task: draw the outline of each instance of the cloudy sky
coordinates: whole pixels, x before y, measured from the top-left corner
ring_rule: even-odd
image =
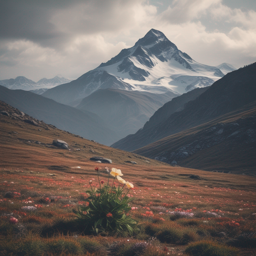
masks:
[[[101,62],[105,62],[120,52],[121,49],[133,46],[138,39],[142,37],[152,28],[160,30],[182,51],[187,53],[198,62],[211,65],[216,65],[226,62],[231,64],[238,68],[256,61],[256,0],[250,0],[118,0],[0,0],[0,80],[12,78],[22,75],[35,81],[44,77],[51,78],[59,74],[70,79],[75,79],[86,72],[98,66]]]

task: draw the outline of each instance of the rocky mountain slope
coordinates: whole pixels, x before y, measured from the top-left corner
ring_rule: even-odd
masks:
[[[190,102],[180,111],[172,114],[154,130],[150,134],[147,133],[148,138],[147,143],[156,141],[165,137],[199,125],[210,121],[220,116],[239,109],[255,100],[256,96],[256,63],[255,63],[227,74],[221,79],[216,82],[207,90],[194,100]],[[130,143],[130,148],[136,148],[137,142],[134,135],[132,135],[113,145],[124,150],[126,143]]]
[[[255,153],[256,147],[256,100],[240,109],[222,116],[217,119],[196,127],[174,134],[134,151],[138,154],[165,162],[174,165],[179,165],[185,167],[196,168],[213,171],[239,173],[243,173],[251,175],[256,175],[255,167],[256,163]]]
[[[107,127],[103,120],[102,120],[94,114],[89,112],[79,110],[56,102],[39,95],[34,94],[34,93],[21,90],[10,90],[0,85],[0,100],[13,106],[36,119],[42,120],[46,123],[54,125],[60,129],[68,131],[81,136],[88,139],[92,139],[104,144],[110,144],[116,138],[115,134],[112,130]]]
[[[152,28],[145,36],[137,41],[133,47],[127,49],[123,49],[119,54],[107,62],[102,64],[97,68],[86,73],[77,79],[69,83],[61,85],[52,89],[46,91],[43,95],[59,102],[73,106],[87,96],[100,89],[105,89],[109,88],[114,89],[144,91],[154,93],[163,93],[169,91],[179,94],[198,88],[209,86],[224,75],[219,68],[199,63],[194,60],[187,54],[179,50],[176,45],[169,41],[163,33]]]
[[[208,89],[208,88],[198,88],[191,91],[175,98],[174,98],[156,111],[149,120],[150,121],[146,122],[143,128],[138,130],[135,134],[131,134],[124,138],[119,141],[115,142],[111,147],[118,148],[128,151],[132,151],[153,142],[152,140],[154,135],[157,135],[158,130],[161,129],[162,124],[174,113],[183,110],[185,106],[188,102],[193,100],[196,98]]]
[[[117,140],[122,138],[130,134],[135,132],[143,126],[149,119],[153,115],[155,111],[161,107],[164,103],[169,101],[177,95],[173,94],[172,92],[168,92],[163,94],[154,94],[146,92],[133,91],[129,91],[114,89],[100,89],[84,99],[82,101],[77,107],[78,109],[88,111],[94,113],[107,123],[108,127],[110,127],[118,136]]]
[[[94,175],[95,161],[89,161],[94,156],[100,156],[112,160],[113,167],[117,167],[116,164],[121,165],[122,171],[126,165],[127,172],[133,168],[140,168],[143,166],[147,168],[152,165],[161,167],[162,166],[169,168],[167,164],[154,160],[149,159],[132,153],[114,149],[106,146],[83,138],[66,131],[61,130],[52,125],[47,124],[0,100],[0,131],[1,159],[0,164],[2,169],[9,165],[10,169],[17,169],[24,168],[27,170],[35,169],[40,170],[44,170],[49,172],[60,171],[61,178],[66,173],[79,173],[84,176],[86,171]],[[52,142],[57,139],[66,142],[68,149],[59,148]],[[104,168],[106,164],[97,163],[97,166]],[[136,162],[137,164],[132,164],[129,162]]]

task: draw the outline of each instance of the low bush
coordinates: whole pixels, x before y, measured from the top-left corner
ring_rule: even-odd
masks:
[[[179,230],[174,228],[169,228],[161,231],[156,234],[156,237],[161,241],[159,242],[168,243],[179,243],[181,240],[183,236],[183,235],[182,231]]]
[[[185,251],[188,255],[195,256],[234,256],[238,255],[238,251],[236,249],[218,244],[211,241],[198,241],[200,242],[195,242],[190,244],[186,249]]]

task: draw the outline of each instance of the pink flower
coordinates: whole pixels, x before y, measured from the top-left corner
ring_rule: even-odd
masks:
[[[18,223],[18,219],[14,217],[11,217],[9,220],[9,221],[11,224],[15,224]]]

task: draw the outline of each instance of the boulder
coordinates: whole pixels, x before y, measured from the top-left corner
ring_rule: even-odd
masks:
[[[38,126],[38,123],[36,121],[28,119],[24,120],[24,122],[25,122],[32,125]]]
[[[133,161],[125,161],[126,163],[137,164],[137,162]]]
[[[10,116],[8,112],[4,111],[1,111],[2,116],[3,115]]]
[[[102,163],[112,163],[112,160],[110,159],[105,158],[97,156],[95,156],[89,159],[92,161],[96,161],[94,162],[100,161]]]
[[[33,206],[23,206],[22,205],[21,210],[26,211],[33,211],[37,210],[37,207]]]
[[[53,140],[53,143],[52,144],[57,147],[64,149],[69,149],[68,143],[62,140],[60,140],[56,139],[58,140]]]
[[[189,178],[196,180],[201,180],[201,177],[198,175],[190,175]]]

